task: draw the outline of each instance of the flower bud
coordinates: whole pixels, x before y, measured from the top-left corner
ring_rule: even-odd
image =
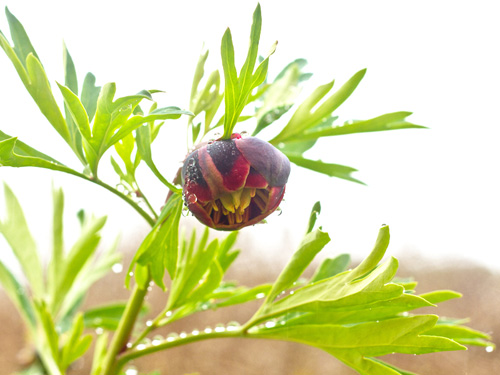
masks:
[[[220,230],[236,230],[246,226],[255,224],[261,221],[275,210],[283,198],[285,187],[290,171],[290,163],[286,156],[269,143],[254,137],[243,137],[235,132],[230,139],[222,139],[202,144],[187,156],[181,171],[184,198],[188,208],[200,222],[210,227]]]

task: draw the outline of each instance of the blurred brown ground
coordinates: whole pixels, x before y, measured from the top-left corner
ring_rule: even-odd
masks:
[[[161,370],[161,374],[174,375],[197,373],[201,375],[258,374],[274,375],[355,374],[355,372],[321,350],[298,344],[266,340],[223,339],[196,343],[155,354],[132,363],[142,372]],[[441,289],[451,289],[463,293],[463,298],[442,303],[438,308],[420,312],[437,313],[442,316],[471,319],[469,326],[491,334],[496,345],[500,348],[500,299],[499,295],[500,275],[479,267],[465,264],[453,264],[443,269],[427,264],[421,258],[400,258],[399,277],[413,276],[419,283],[417,289],[419,293]],[[485,375],[500,374],[500,351],[487,353],[484,348],[473,347],[467,351],[430,354],[421,356],[399,355],[383,358],[395,365],[420,374]],[[7,299],[4,292],[0,290],[0,375],[9,374],[20,369],[18,355],[23,346],[23,327],[12,304]],[[256,302],[241,306],[236,306],[215,311],[209,311],[173,324],[169,329],[158,333],[165,335],[169,332],[189,331],[232,321],[244,322],[257,308]],[[274,280],[280,268],[264,260],[251,259],[245,252],[231,268],[226,280],[237,279],[244,285],[251,286]],[[126,299],[128,294],[123,285],[123,274],[113,274],[106,277],[93,287],[85,305],[90,306],[109,301]],[[165,299],[163,294],[156,287],[147,299],[151,307],[151,316],[162,309]],[[91,360],[87,355],[68,374],[88,374]]]

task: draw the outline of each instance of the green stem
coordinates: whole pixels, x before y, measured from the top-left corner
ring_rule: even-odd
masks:
[[[132,199],[128,196],[120,192],[109,185],[100,180],[90,178],[82,174],[81,177],[102,187],[113,193],[125,201],[137,211],[151,226],[155,226],[155,220]]]
[[[238,328],[232,331],[225,330],[221,332],[213,331],[208,333],[200,332],[196,335],[192,334],[188,335],[184,338],[180,338],[170,341],[165,340],[156,345],[147,345],[143,348],[139,348],[126,352],[119,356],[116,367],[117,372],[121,370],[126,363],[132,360],[149,354],[179,346],[199,341],[218,338],[241,338],[248,337],[246,333],[243,329]]]
[[[113,337],[103,362],[103,368],[101,373],[104,375],[114,375],[118,373],[118,370],[116,360],[117,356],[125,349],[135,322],[143,303],[145,297],[147,293],[147,288],[142,289],[136,284],[133,291],[129,299],[125,310],[118,327]]]

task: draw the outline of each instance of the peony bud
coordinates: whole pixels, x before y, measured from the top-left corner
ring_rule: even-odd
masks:
[[[221,139],[200,145],[197,149],[188,155],[184,163],[181,174],[185,201],[188,208],[197,218],[201,222],[210,227],[220,230],[235,230],[260,222],[277,208],[283,197],[290,170],[290,163],[286,156],[269,143],[254,137],[248,137],[242,138],[240,134],[234,133],[230,139]]]

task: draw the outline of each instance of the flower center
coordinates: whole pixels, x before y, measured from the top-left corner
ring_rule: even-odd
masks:
[[[223,195],[217,199],[208,202],[202,206],[211,218],[215,225],[231,225],[238,223],[247,222],[257,216],[262,214],[265,210],[269,199],[269,192],[267,189],[243,188],[234,192],[228,193]]]

